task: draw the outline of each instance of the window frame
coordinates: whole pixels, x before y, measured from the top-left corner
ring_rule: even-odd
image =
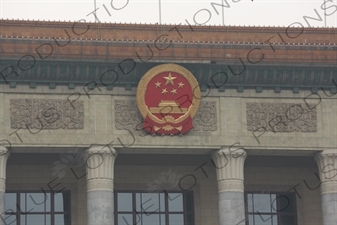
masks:
[[[117,225],[118,223],[118,214],[132,214],[132,216],[133,222],[138,220],[137,219],[137,215],[140,214],[146,215],[153,214],[165,215],[165,225],[169,225],[169,214],[183,214],[184,218],[184,225],[194,225],[195,223],[195,214],[194,203],[195,205],[194,196],[194,191],[192,190],[185,190],[187,191],[179,190],[166,190],[160,191],[138,190],[114,190],[114,223]],[[150,209],[147,213],[146,211],[140,212],[135,211],[136,203],[136,193],[145,194],[157,194],[164,193],[165,205],[165,211],[161,212],[151,212],[150,214]],[[117,198],[117,194],[119,193],[131,193],[132,195],[132,203],[133,207],[131,212],[119,211],[117,211],[117,205],[118,203]],[[183,196],[183,210],[182,212],[178,212],[174,211],[171,212],[167,209],[169,208],[168,203],[168,194],[172,194],[177,193],[181,193]],[[191,209],[189,212],[187,209],[187,195],[188,193],[191,197]],[[188,222],[187,219],[189,214],[192,221]],[[138,222],[137,225],[138,225],[142,224]]]
[[[245,191],[244,194],[245,207],[245,211],[246,225],[249,225],[249,215],[262,215],[260,216],[267,215],[273,216],[276,215],[277,217],[277,223],[278,225],[282,225],[280,219],[282,215],[290,215],[294,216],[294,222],[296,222],[292,225],[298,225],[297,207],[296,194],[295,192],[273,191],[266,192],[252,191]],[[263,212],[258,212],[256,213],[252,212],[248,212],[248,194],[265,194],[271,196],[269,195],[275,194],[276,196],[276,200],[279,196],[286,195],[291,195],[294,202],[294,211],[292,212],[286,212],[280,211],[267,213]],[[277,207],[281,206],[280,205],[280,201],[276,201]],[[254,206],[254,198],[252,201]]]
[[[50,191],[44,190],[6,190],[5,194],[10,193],[15,193],[16,195],[16,201],[15,205],[16,209],[16,212],[8,213],[7,212],[8,210],[5,211],[5,215],[14,215],[16,216],[16,220],[12,222],[11,221],[11,225],[20,225],[21,223],[21,215],[50,215],[50,217],[51,225],[55,225],[55,215],[68,215],[69,220],[67,224],[64,225],[71,225],[71,196],[72,198],[71,190]],[[22,210],[20,206],[21,202],[21,194],[26,194],[29,193],[35,194],[36,193],[45,194],[49,193],[51,197],[50,202],[50,212],[22,212]],[[67,204],[69,211],[55,212],[55,206],[54,208],[55,200],[55,194],[59,194],[61,193],[67,193],[69,196],[69,200]],[[12,223],[17,222],[14,224]]]

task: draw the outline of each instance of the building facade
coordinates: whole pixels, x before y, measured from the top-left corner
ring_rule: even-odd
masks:
[[[0,197],[1,225],[127,225],[132,224],[155,225],[337,225],[337,109],[336,28],[238,27],[162,25],[113,24],[0,20],[0,151]],[[177,109],[190,113],[186,123],[177,124],[173,113],[180,115]],[[161,124],[147,119],[153,113],[171,120]],[[152,99],[163,100],[151,108],[148,104]],[[170,110],[161,115],[162,106],[169,106]],[[188,92],[190,96],[182,102],[178,100]],[[159,74],[161,79],[151,81]],[[186,101],[187,109],[181,107]],[[190,90],[183,92],[189,84]]]

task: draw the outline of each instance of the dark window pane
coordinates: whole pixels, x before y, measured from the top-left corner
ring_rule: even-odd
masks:
[[[13,225],[17,224],[14,222],[17,221],[17,216],[15,215],[2,215],[4,223],[9,225],[13,224]]]
[[[143,214],[142,217],[142,224],[145,225],[158,225],[160,222],[159,218],[159,214]]]
[[[30,214],[26,215],[26,224],[23,224],[21,220],[21,225],[51,225],[50,216],[51,215],[28,215]]]
[[[277,204],[277,199],[276,194],[271,194],[272,210],[273,213],[277,212],[278,209]]]
[[[50,193],[26,193],[26,209],[25,209],[28,213],[28,211],[35,212],[50,212],[51,209],[50,208],[51,203],[50,202]]]
[[[295,217],[291,215],[283,215],[281,216],[280,217],[280,225],[291,225],[295,224]]]
[[[261,215],[255,215],[254,217],[255,221],[255,225],[272,225],[272,215],[263,215],[259,214]]]
[[[142,196],[142,203],[141,207],[142,211],[143,212],[147,214],[152,214],[159,211],[159,194],[157,193],[143,193]]]
[[[248,225],[254,225],[254,216],[253,215],[249,215],[248,220]]]
[[[165,212],[165,194],[164,193],[160,193],[160,212]]]
[[[136,210],[137,212],[141,212],[141,203],[142,205],[141,200],[141,193],[136,193]]]
[[[252,194],[248,194],[247,196],[248,206],[248,212],[253,212],[253,201]]]
[[[278,196],[279,206],[280,206],[278,210],[278,212],[293,212],[295,207],[294,206],[294,199],[292,195],[280,195]]]
[[[182,193],[169,193],[168,196],[168,201],[169,211],[172,212],[182,212],[183,210],[183,197]]]
[[[296,216],[296,209],[295,205],[296,198],[294,194],[290,193],[278,193],[262,194],[246,193],[246,204],[247,206],[246,211],[247,217],[247,225],[297,225]]]
[[[187,212],[191,212],[193,208],[193,197],[192,193],[193,194],[192,192],[188,192],[187,194],[186,192],[186,208]]]
[[[16,212],[16,207],[17,209],[16,204],[17,201],[16,196],[17,194],[15,193],[5,193],[5,211],[8,210],[12,210],[10,211]]]
[[[170,214],[169,217],[169,224],[172,225],[184,225],[184,219],[183,214]]]
[[[118,223],[116,224],[121,225],[129,225],[133,224],[132,218],[132,214],[118,214]],[[136,224],[138,225],[140,223]]]
[[[278,225],[278,222],[277,215],[274,215],[272,219],[273,221],[273,225]]]
[[[61,214],[55,214],[55,225],[68,225],[70,224],[69,215]]]
[[[54,208],[55,212],[66,212],[70,210],[69,208],[70,194],[66,192],[64,193],[58,193],[54,195]]]
[[[118,193],[117,195],[118,207],[118,211],[124,211],[131,212],[132,210],[132,193]]]
[[[160,215],[161,220],[161,224],[159,225],[166,225],[165,216],[166,215]]]
[[[271,205],[270,194],[255,194],[254,193],[253,198],[254,206],[253,204],[254,209],[254,212],[258,213],[271,213]]]
[[[187,224],[185,225],[193,225],[193,220],[194,222],[193,217],[193,215],[191,214],[187,214],[186,218],[187,216]]]

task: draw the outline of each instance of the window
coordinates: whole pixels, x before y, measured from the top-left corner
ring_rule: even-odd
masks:
[[[287,193],[270,193],[266,194],[256,193],[246,193],[245,197],[246,205],[246,217],[247,219],[246,224],[249,225],[297,225],[296,208],[296,198],[295,193],[285,192]]]
[[[194,224],[194,212],[193,191],[170,191],[156,192],[134,191],[115,191],[115,207],[114,205],[115,213],[115,224],[120,225],[190,225]]]
[[[6,225],[70,225],[70,191],[57,192],[27,191],[8,191],[5,195],[5,215],[2,214],[2,217]]]

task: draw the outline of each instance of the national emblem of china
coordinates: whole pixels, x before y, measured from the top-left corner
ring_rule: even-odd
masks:
[[[183,67],[175,64],[164,64],[152,68],[143,76],[138,85],[137,92],[137,104],[141,114],[144,118],[143,129],[152,134],[172,135],[177,134],[184,134],[193,128],[192,119],[196,113],[200,103],[200,88],[196,79],[190,71]]]

